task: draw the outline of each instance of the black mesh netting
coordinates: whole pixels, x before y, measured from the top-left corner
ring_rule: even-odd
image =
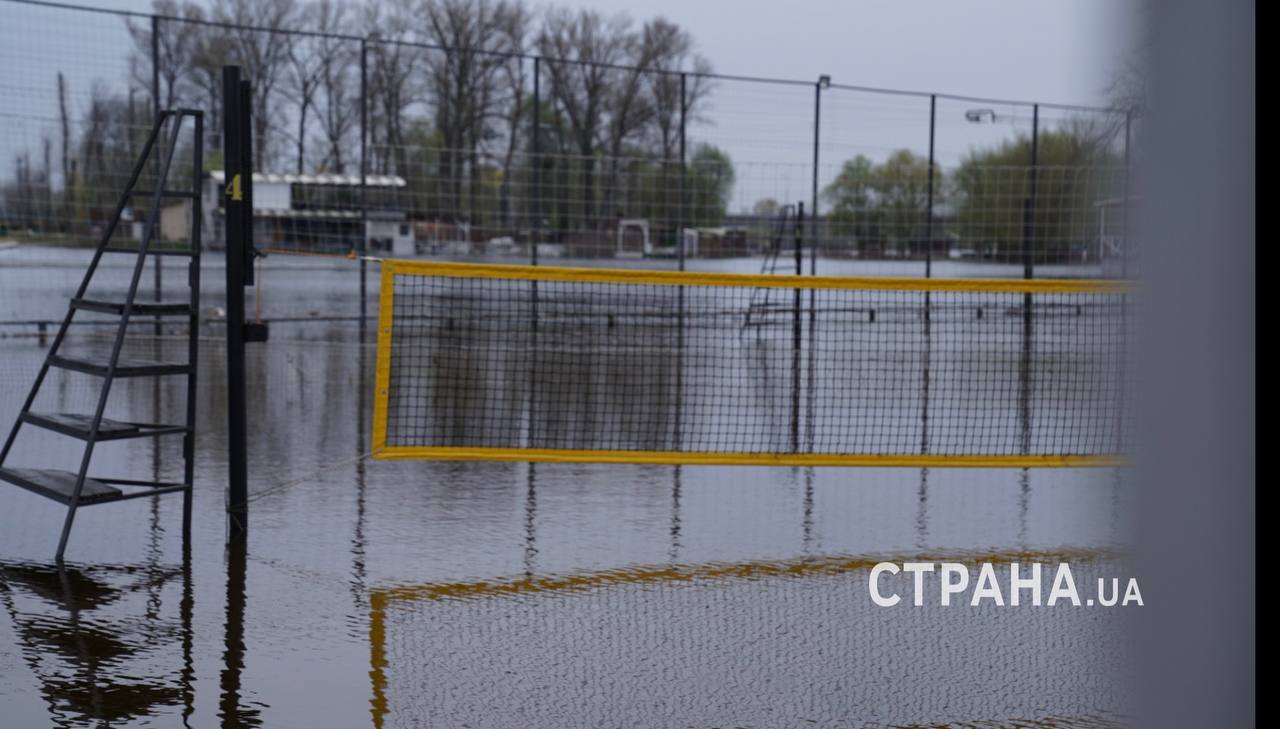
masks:
[[[875,455],[1110,455],[1121,451],[1125,419],[1124,370],[1127,293],[1101,292],[1028,294],[978,290],[760,289],[752,287],[516,280],[396,273],[394,282],[386,447],[406,446],[701,453]]]

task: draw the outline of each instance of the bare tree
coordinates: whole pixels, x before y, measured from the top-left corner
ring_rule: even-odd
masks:
[[[174,108],[183,99],[196,55],[195,48],[200,41],[202,22],[207,19],[203,6],[191,0],[152,0],[152,12],[157,18],[154,27],[159,31],[155,39],[155,51],[158,55],[160,98],[156,101],[161,109]],[[130,56],[130,66],[133,83],[143,89],[152,89],[153,57],[152,22],[139,23],[130,18],[127,22],[129,32],[134,42],[134,49]]]
[[[228,30],[221,27],[205,25],[193,25],[189,29],[194,37],[190,48],[193,91],[197,106],[203,106],[207,111],[205,124],[209,134],[209,148],[216,150],[221,149],[222,101],[222,66],[235,62],[234,42]]]
[[[70,127],[67,100],[67,84],[64,74],[59,70],[57,77],[61,140],[61,169],[63,181],[63,195],[66,214],[70,215],[73,202],[74,176],[72,157],[70,145]]]
[[[283,94],[296,105],[294,141],[296,154],[296,174],[303,174],[305,170],[308,114],[314,106],[323,78],[326,60],[322,54],[320,46],[321,37],[295,37],[289,46]],[[328,3],[303,6],[298,14],[304,28],[308,30],[319,30],[320,19],[331,11]]]
[[[89,105],[81,125],[82,133],[81,142],[83,193],[86,206],[85,215],[89,222],[102,222],[109,216],[123,178],[134,162],[130,157],[130,149],[134,130],[130,127],[129,118],[130,114],[127,100],[110,92],[104,83],[98,81],[91,88]]]
[[[293,38],[287,31],[296,21],[297,8],[294,0],[215,0],[213,14],[215,21],[238,25],[229,33],[234,53],[250,81],[253,107],[252,121],[254,137],[254,167],[264,171],[272,158],[271,133],[278,124],[279,111],[275,107],[275,97],[284,78]]]
[[[440,172],[445,191],[446,205],[456,211],[460,208],[464,178],[469,178],[467,212],[473,223],[477,214],[480,173],[480,147],[490,131],[487,123],[493,114],[499,73],[506,61],[500,29],[506,6],[504,2],[489,3],[484,0],[426,0],[423,7],[427,22],[425,37],[430,42],[448,50],[431,52],[426,55],[428,86],[435,108],[435,127],[441,137]]]
[[[358,107],[355,96],[359,94],[359,80],[354,78],[353,65],[358,69],[358,47],[350,40],[323,35],[316,42],[316,50],[321,60],[319,83],[318,115],[325,142],[325,156],[320,166],[323,170],[341,173],[345,170],[344,146],[346,138],[358,122]],[[345,25],[349,17],[349,8],[340,0],[318,0],[313,6],[315,29],[323,33],[336,33]]]
[[[700,111],[711,91],[711,64],[694,50],[695,45],[692,36],[677,25],[661,17],[646,24],[644,31],[644,42],[651,47],[653,73],[646,75],[648,104],[651,111],[649,133],[652,147],[662,161],[661,170],[662,180],[673,181],[682,173],[684,160],[677,160],[680,144],[688,125],[701,119]],[[688,221],[681,196],[683,188],[680,184],[665,184],[659,196],[663,218],[678,225]]]
[[[595,153],[599,139],[604,129],[612,83],[616,80],[615,66],[622,60],[625,49],[621,41],[630,33],[630,21],[624,16],[605,17],[594,11],[584,10],[575,13],[559,7],[547,11],[538,41],[539,52],[549,60],[546,65],[551,85],[551,94],[558,111],[565,117],[579,157],[580,169],[580,225],[589,228],[596,226],[595,193]]]
[[[512,225],[511,195],[513,183],[514,161],[520,139],[523,133],[523,123],[527,105],[526,78],[527,74],[523,56],[526,52],[532,25],[532,15],[521,2],[513,2],[506,5],[498,20],[498,32],[505,51],[511,54],[502,64],[502,79],[506,97],[505,102],[506,115],[504,121],[507,128],[507,141],[503,157],[499,199],[499,215],[503,226],[509,229]],[[538,112],[533,109],[530,119]]]
[[[652,76],[655,63],[666,48],[659,40],[662,36],[655,28],[662,29],[669,25],[661,19],[646,23],[639,33],[627,33],[617,40],[623,50],[622,59],[623,67],[615,69],[615,80],[610,86],[610,92],[607,98],[608,120],[605,129],[605,149],[608,167],[605,189],[605,206],[607,211],[619,205],[622,192],[624,165],[629,165],[627,144],[636,140],[653,120],[655,111],[651,97],[645,93],[646,79]]]
[[[412,0],[387,0],[365,6],[363,23],[369,39],[369,75],[365,101],[371,113],[369,128],[374,159],[384,174],[405,169],[405,134],[408,126],[406,115],[415,94],[415,74],[422,61],[420,49],[404,42],[412,40],[411,28],[417,11]]]
[[[658,18],[645,25],[643,42],[653,47],[651,64],[655,72],[646,76],[656,148],[663,160],[674,159],[678,150],[682,114],[687,124],[701,118],[699,111],[711,93],[711,86],[709,76],[712,72],[711,63],[694,51],[695,44],[692,36],[677,25],[662,18]],[[686,74],[683,98],[681,92],[681,73]]]

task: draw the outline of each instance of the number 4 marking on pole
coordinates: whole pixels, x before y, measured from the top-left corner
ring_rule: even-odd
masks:
[[[242,201],[241,180],[240,174],[236,174],[232,178],[229,188],[229,199],[233,201]]]

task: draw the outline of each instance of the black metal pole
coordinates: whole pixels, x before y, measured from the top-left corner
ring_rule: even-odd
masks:
[[[1033,254],[1034,246],[1037,185],[1038,147],[1039,105],[1035,104],[1033,108],[1033,122],[1031,142],[1031,156],[1028,181],[1028,195],[1024,204],[1024,221],[1023,254],[1024,278],[1029,279],[1034,278],[1034,269]]]
[[[161,111],[160,86],[160,67],[159,38],[161,17],[153,15],[151,19],[151,43],[153,119],[158,119]],[[158,303],[162,297],[162,282],[163,256],[157,255],[153,257],[154,272],[153,291],[153,300]],[[162,334],[162,318],[159,314],[154,317],[153,333],[158,337]],[[155,184],[159,184],[160,154],[154,157],[157,180]],[[130,130],[130,136],[134,133]]]
[[[685,228],[686,202],[686,175],[687,85],[687,74],[681,72],[680,79],[679,150],[680,162],[680,174],[678,185],[677,244],[679,264],[679,270],[684,271],[686,267]]]
[[[360,340],[364,341],[367,322],[367,265],[366,256],[368,233],[368,198],[367,181],[368,169],[367,146],[368,135],[367,70],[368,41],[362,38],[360,53],[360,148],[361,152],[360,171],[361,227],[358,245],[361,257],[359,262],[360,282],[359,288],[360,300]]]
[[[204,112],[197,110],[194,114],[192,194],[191,207],[190,244],[192,251],[188,274],[190,310],[188,316],[189,339],[188,346],[188,361],[191,365],[187,385],[186,422],[187,431],[183,440],[184,468],[184,483],[190,485],[194,483],[196,415],[197,369],[199,358],[199,332],[200,274],[202,241],[203,203],[201,191],[203,166]],[[183,525],[184,540],[189,536],[192,511],[192,493],[190,489],[184,492]]]
[[[542,170],[541,147],[541,120],[540,75],[541,58],[536,56],[533,60],[533,107],[531,117],[532,130],[533,194],[530,202],[532,223],[530,230],[530,247],[531,265],[538,266],[538,245],[542,222],[542,187],[541,180]]]
[[[241,78],[240,85],[240,112],[241,166],[243,173],[242,189],[244,198],[243,215],[243,249],[242,253],[244,286],[253,286],[255,282],[255,258],[256,254],[255,241],[253,169],[254,165],[254,143],[252,121],[253,108],[250,81]],[[252,337],[246,336],[246,341],[253,341]]]
[[[935,140],[936,118],[936,94],[930,96],[930,113],[928,159],[928,179],[925,230],[926,260],[926,278],[930,278],[932,271],[932,261],[935,177]]]
[[[244,295],[246,227],[249,217],[243,187],[249,173],[245,166],[244,122],[247,110],[241,108],[242,95],[239,66],[224,66],[223,71],[223,131],[226,192],[224,196],[226,264],[226,315],[228,402],[228,492],[226,506],[228,517],[228,542],[240,538],[247,531],[247,432],[244,323],[245,307]]]
[[[928,155],[927,192],[925,230],[926,263],[925,278],[931,278],[932,268],[933,228],[935,181],[936,95],[931,93]],[[922,364],[921,433],[921,452],[926,455],[929,451],[929,411],[931,348],[931,292],[925,290],[923,315],[924,345]],[[927,476],[925,471],[922,475],[922,483]]]
[[[685,222],[686,208],[686,156],[687,104],[687,74],[682,72],[680,76],[679,153],[679,171],[676,228],[676,243],[678,254],[678,269],[683,272],[686,268]],[[674,447],[678,450],[683,446],[683,408],[685,353],[685,330],[686,294],[684,285],[678,288],[678,312],[675,417]],[[675,477],[678,491],[680,472],[677,464]]]
[[[798,287],[794,289],[793,304],[793,355],[792,360],[793,368],[792,408],[790,432],[791,452],[799,452],[800,420],[800,397],[801,383],[800,362],[802,343],[802,290]],[[804,203],[800,201],[797,205],[797,226],[794,240],[796,275],[803,276],[803,247]]]
[[[1029,453],[1031,440],[1031,422],[1030,403],[1032,387],[1031,376],[1031,362],[1033,346],[1033,295],[1026,292],[1023,297],[1023,334],[1020,372],[1021,453]],[[1035,233],[1035,220],[1037,188],[1039,105],[1035,104],[1033,108],[1033,123],[1031,143],[1031,162],[1029,172],[1029,189],[1024,208],[1024,227],[1023,252],[1024,278],[1030,279],[1034,277],[1033,244]]]
[[[816,259],[818,251],[818,210],[819,163],[820,119],[820,104],[823,85],[821,81],[815,84],[814,109],[813,143],[811,194],[810,231],[811,238],[810,253],[812,258],[811,273],[816,275]]]

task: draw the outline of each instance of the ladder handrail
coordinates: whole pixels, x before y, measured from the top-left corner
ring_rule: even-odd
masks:
[[[136,185],[150,155],[165,120],[172,112],[162,111],[153,125],[113,215],[95,251],[85,275],[76,291],[75,298],[83,298],[104,251],[113,235],[130,197],[130,192]],[[15,441],[21,417],[29,411],[50,367],[52,359],[64,339],[76,310],[69,308],[53,340],[29,393],[20,410],[16,421],[0,451],[0,467],[4,463]]]
[[[111,217],[93,252],[85,272],[0,453],[0,466],[4,465],[24,424],[32,424],[84,440],[81,462],[72,482],[64,472],[3,468],[3,479],[60,501],[68,507],[55,558],[61,564],[75,516],[90,482],[95,490],[84,504],[114,501],[162,493],[183,492],[183,539],[189,538],[194,471],[199,320],[201,227],[203,220],[203,112],[191,109],[159,111]],[[148,305],[138,302],[140,283],[149,258],[164,251],[156,248],[164,201],[187,116],[194,121],[194,137],[191,149],[193,161],[191,190],[180,195],[190,200],[188,289],[188,355],[186,364],[132,367],[119,365],[131,320]],[[88,472],[98,439],[114,439],[120,433],[104,432],[105,412],[116,376],[157,376],[182,373],[187,375],[186,425],[158,425],[144,428],[143,434],[158,436],[183,433],[184,478],[181,483],[104,479],[91,481]],[[83,303],[104,253],[120,249],[136,254],[125,299],[114,307],[88,306],[118,315],[117,328],[105,363],[82,367],[59,353],[76,312],[86,308]],[[97,403],[91,415],[44,416],[30,411],[53,366],[85,371],[99,378]],[[111,247],[111,242],[132,199],[146,195],[151,200],[137,247]],[[139,179],[149,163],[155,163],[154,189],[138,190]],[[135,493],[102,492],[103,484],[152,487],[147,491]],[[80,426],[68,428],[57,424],[69,422]],[[157,280],[156,300],[162,299]]]
[[[170,171],[182,125],[183,116],[169,113],[157,118],[157,126],[162,125],[167,118],[172,118],[168,149],[152,195],[152,202],[128,292],[123,303],[120,322],[102,381],[98,401],[90,427],[85,447],[61,536],[56,558],[61,561],[85,481],[121,351],[126,335],[139,282],[147,261],[147,252],[155,236],[155,230],[159,222],[160,206],[163,198],[162,193]],[[81,288],[87,289],[88,281],[87,277]],[[102,256],[100,250],[95,257]],[[81,297],[85,291],[79,291]]]

